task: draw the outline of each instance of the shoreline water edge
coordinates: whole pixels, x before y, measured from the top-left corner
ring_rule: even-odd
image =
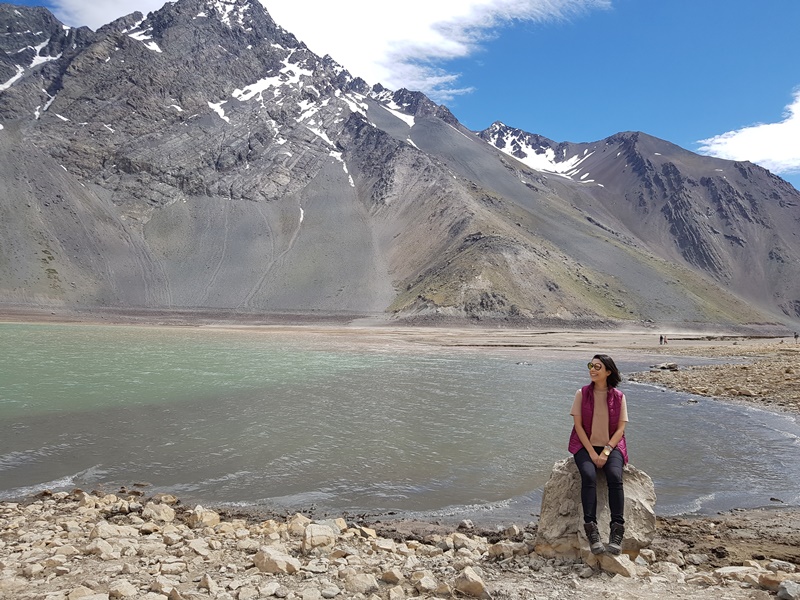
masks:
[[[482,529],[469,522],[393,519],[393,515],[357,515],[271,514],[220,507],[183,506],[180,499],[164,495],[146,496],[146,489],[133,486],[111,491],[44,492],[18,502],[0,502],[0,599],[146,598],[150,600],[193,598],[399,598],[411,597],[582,598],[597,592],[647,600],[672,596],[688,598],[723,594],[727,598],[800,598],[800,507],[778,505],[755,509],[734,509],[717,515],[660,517],[653,546],[619,567],[592,569],[580,560],[544,559],[533,551],[536,523],[510,523],[500,529]],[[304,333],[345,336],[357,343],[403,343],[484,348],[514,352],[559,351],[582,356],[602,350],[621,356],[653,355],[653,369],[632,375],[629,380],[758,407],[794,416],[800,415],[800,350],[793,338],[669,332],[669,345],[659,345],[658,332],[485,330],[383,326],[355,327],[339,324],[300,326]],[[718,364],[690,366],[692,357],[719,358]],[[297,325],[273,325],[271,333],[288,328],[297,333]]]

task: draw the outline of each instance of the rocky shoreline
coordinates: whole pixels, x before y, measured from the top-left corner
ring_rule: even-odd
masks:
[[[42,494],[26,503],[0,503],[0,597],[4,600],[106,600],[117,598],[156,600],[289,598],[307,600],[339,598],[400,600],[404,598],[584,598],[601,592],[617,597],[650,599],[672,597],[768,598],[772,594],[787,600],[800,599],[799,511],[771,512],[784,525],[781,534],[788,545],[794,544],[793,562],[779,556],[759,555],[738,562],[726,548],[736,527],[730,519],[664,520],[653,544],[631,560],[623,555],[624,572],[590,568],[580,560],[546,559],[532,550],[536,526],[512,526],[501,532],[479,532],[464,523],[456,530],[434,529],[413,531],[397,523],[367,525],[350,523],[341,518],[314,521],[303,515],[262,520],[181,505],[179,499],[164,495],[148,498],[124,489],[117,494],[92,494],[77,490],[71,493]],[[717,544],[707,552],[682,537],[688,527]]]
[[[800,344],[782,341],[769,343],[754,341],[735,340],[727,344],[717,344],[700,347],[692,346],[673,347],[663,346],[653,349],[653,353],[668,354],[670,361],[654,365],[650,372],[636,374],[628,378],[632,381],[655,384],[702,397],[713,397],[729,401],[742,402],[770,410],[800,414]],[[722,364],[695,366],[684,366],[679,358],[697,356],[723,359]]]

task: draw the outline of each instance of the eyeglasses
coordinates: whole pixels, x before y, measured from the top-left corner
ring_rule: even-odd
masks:
[[[603,369],[604,365],[602,363],[598,364],[597,363],[589,362],[587,366],[589,370],[599,370]]]

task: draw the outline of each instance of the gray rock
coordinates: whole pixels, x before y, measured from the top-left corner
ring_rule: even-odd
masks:
[[[172,522],[175,518],[175,510],[166,504],[162,504],[153,502],[149,502],[143,509],[142,518],[159,522]]]
[[[780,585],[777,594],[777,598],[780,600],[800,600],[800,583],[788,580],[784,580]]]
[[[680,370],[678,364],[673,362],[669,362],[667,363],[662,363],[650,366],[652,369],[663,370],[676,371]]]
[[[709,558],[707,554],[693,553],[684,555],[684,559],[685,563],[698,566],[708,562]]]
[[[298,559],[277,548],[267,546],[258,551],[254,557],[255,566],[261,571],[275,574],[282,573],[291,574],[300,570],[301,564]]]
[[[782,571],[788,573],[793,573],[797,570],[797,566],[794,564],[786,561],[778,560],[771,560],[767,565],[767,569],[775,572]]]
[[[466,567],[456,579],[454,586],[457,591],[467,596],[484,599],[489,599],[490,595],[483,580],[472,567]]]
[[[360,594],[365,594],[377,591],[379,589],[379,585],[373,574],[364,573],[358,573],[347,577],[344,584],[347,591],[351,593]]]
[[[534,544],[535,552],[546,557],[584,558],[588,560],[591,555],[583,528],[583,513],[580,498],[580,476],[572,457],[555,463],[550,477],[544,488],[539,524]],[[635,558],[640,549],[648,547],[652,542],[656,528],[655,506],[656,498],[652,479],[645,473],[628,463],[625,468],[623,478],[625,493],[625,534],[622,550]],[[603,536],[608,536],[610,517],[608,506],[607,486],[604,473],[599,471],[597,486],[598,508],[598,525]]]
[[[336,585],[330,584],[326,584],[321,591],[321,596],[327,600],[330,600],[340,595],[341,591]]]
[[[469,519],[464,519],[459,523],[458,528],[462,530],[474,530],[474,523]]]
[[[330,526],[311,523],[305,527],[303,534],[303,540],[302,545],[303,551],[307,553],[318,548],[332,548],[336,541],[336,534]]]
[[[110,583],[108,591],[110,598],[126,598],[135,596],[138,592],[138,588],[125,579],[121,579]]]

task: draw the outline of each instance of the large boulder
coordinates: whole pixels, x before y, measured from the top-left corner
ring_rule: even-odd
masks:
[[[220,524],[221,520],[220,515],[214,511],[205,509],[200,505],[197,505],[189,514],[187,518],[187,525],[191,528],[214,527]]]
[[[535,542],[535,552],[546,557],[581,558],[593,566],[611,556],[605,555],[598,557],[591,554],[583,528],[583,511],[580,497],[581,485],[580,475],[572,457],[555,462],[550,478],[544,488],[541,510]],[[625,533],[622,548],[623,552],[635,559],[641,549],[649,546],[654,538],[656,527],[655,505],[656,495],[652,479],[644,472],[629,464],[624,467],[623,480],[625,495]],[[610,512],[608,506],[608,490],[604,472],[599,471],[597,481],[597,510],[598,524],[603,541],[607,542],[610,526]]]
[[[337,539],[337,535],[330,526],[312,523],[307,526],[303,534],[302,549],[304,553],[308,553],[317,548],[332,548]]]
[[[142,518],[146,520],[150,520],[158,522],[172,522],[175,518],[176,515],[175,510],[166,504],[162,503],[149,502],[145,507],[142,513]]]
[[[256,567],[262,572],[277,574],[292,574],[300,571],[302,565],[299,560],[288,553],[285,549],[276,547],[264,546],[255,555],[253,560]]]

